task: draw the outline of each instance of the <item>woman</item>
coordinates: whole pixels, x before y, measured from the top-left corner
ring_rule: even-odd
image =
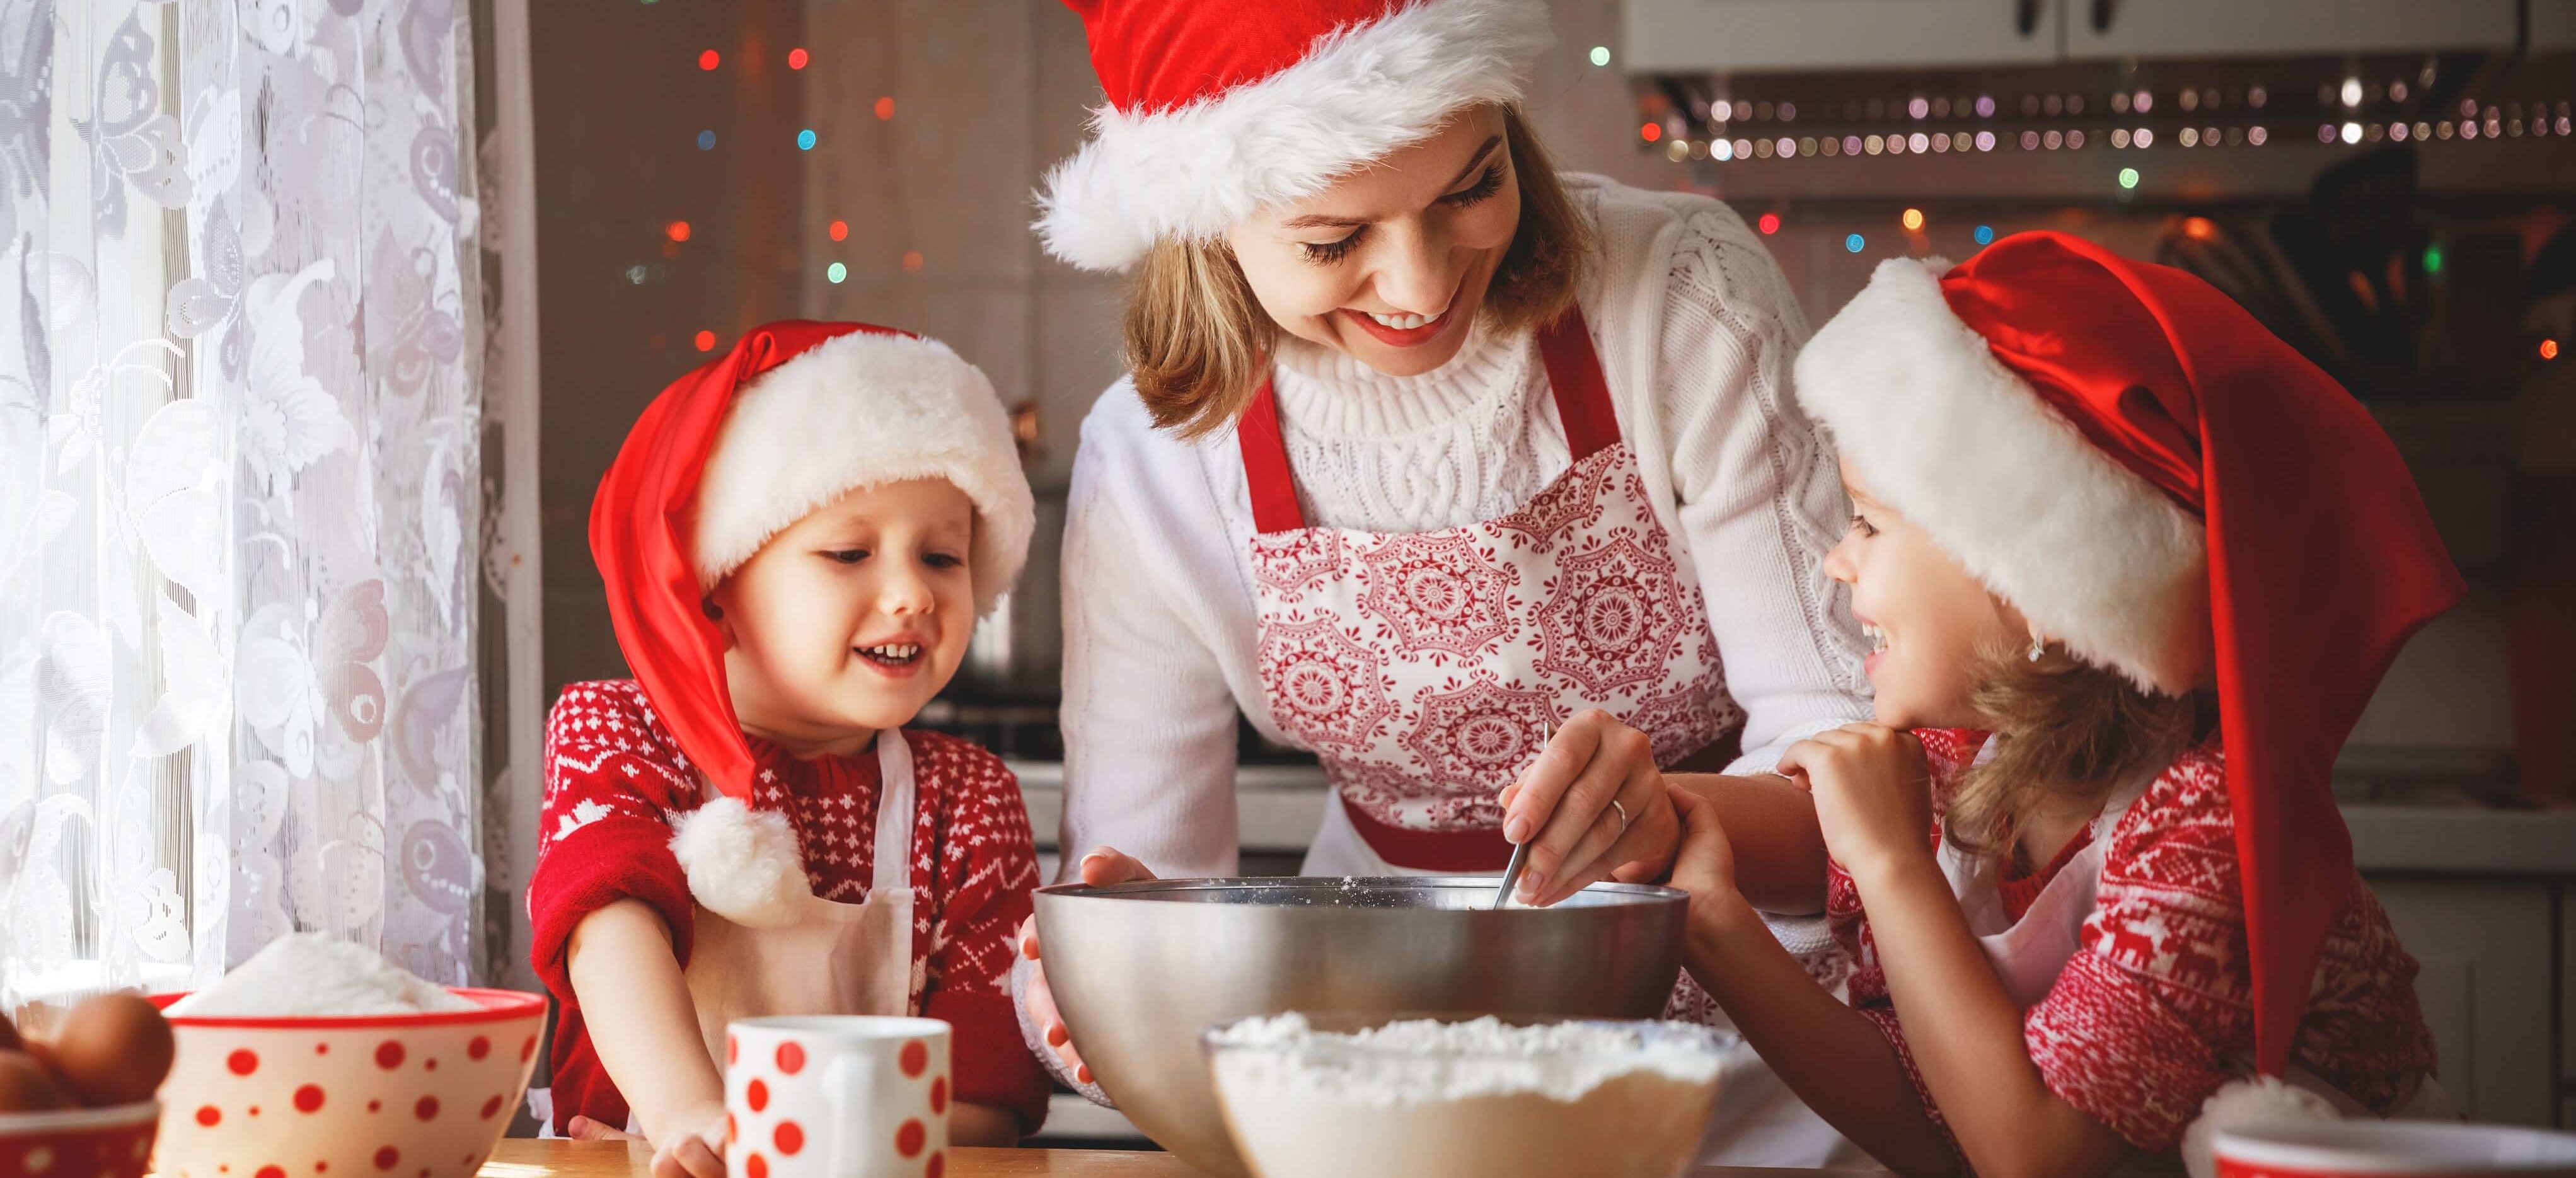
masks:
[[[1086,421],[1069,508],[1065,554],[1067,796],[1062,846],[1103,848],[1081,861],[1085,880],[1233,873],[1237,855],[1233,786],[1238,712],[1271,738],[1315,750],[1338,793],[1305,866],[1310,875],[1495,871],[1516,842],[1534,840],[1522,894],[1543,903],[1604,877],[1651,878],[1670,864],[1679,828],[1664,770],[1688,761],[1730,774],[1674,777],[1719,806],[1743,856],[1773,857],[1795,896],[1751,898],[1788,911],[1817,912],[1825,869],[1810,802],[1769,770],[1789,743],[1867,715],[1856,630],[1820,567],[1845,511],[1834,463],[1787,393],[1788,364],[1807,330],[1774,264],[1733,212],[1706,197],[1643,192],[1552,172],[1518,108],[1527,67],[1547,39],[1545,7],[1534,0],[1081,0],[1094,63],[1107,95],[1095,139],[1052,174],[1038,231],[1060,259],[1137,276],[1125,328],[1130,371]],[[1730,1162],[1820,1165],[1849,1149],[1778,1087],[1730,1080]],[[1075,1079],[1087,1078],[1034,967],[1024,1013]]]

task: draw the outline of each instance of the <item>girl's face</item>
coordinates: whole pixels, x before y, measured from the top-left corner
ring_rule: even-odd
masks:
[[[1875,720],[1890,728],[1975,727],[1979,716],[1969,700],[1980,662],[2028,645],[2027,625],[2015,609],[1990,592],[1917,525],[1872,497],[1862,471],[1846,452],[1841,459],[1842,476],[1856,512],[1848,531],[1826,557],[1824,568],[1833,579],[1851,587],[1853,608],[1873,649],[1865,666],[1875,689]]]
[[[908,723],[957,670],[975,621],[975,600],[969,559],[975,524],[971,500],[945,479],[920,479],[862,489],[815,510],[773,538],[710,594],[728,643],[725,666],[736,714],[745,731],[806,755],[855,752],[878,732]]]
[[[1259,213],[1232,228],[1227,239],[1260,306],[1290,335],[1348,353],[1374,370],[1401,377],[1431,371],[1457,354],[1484,301],[1487,286],[1517,232],[1521,207],[1500,106],[1482,106],[1463,112],[1441,132],[1341,179],[1316,196]]]

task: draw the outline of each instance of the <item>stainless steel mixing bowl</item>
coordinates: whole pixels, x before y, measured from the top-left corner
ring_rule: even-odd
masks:
[[[1243,1175],[1209,1080],[1198,1036],[1215,1022],[1294,1010],[1347,1015],[1486,1012],[1630,1019],[1659,1015],[1678,976],[1686,895],[1668,888],[1600,883],[1551,908],[1487,910],[1496,886],[1490,877],[1352,878],[1151,880],[1105,887],[1062,885],[1037,889],[1035,909],[1049,983],[1076,1045],[1101,1086],[1138,1128],[1185,1161],[1218,1175]]]

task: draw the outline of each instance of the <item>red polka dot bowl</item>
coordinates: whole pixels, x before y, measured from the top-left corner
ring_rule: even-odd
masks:
[[[159,1093],[162,1106],[155,1170],[165,1178],[472,1178],[503,1133],[526,1092],[547,1007],[541,994],[460,987],[450,990],[478,1007],[462,1011],[347,1017],[171,1017],[178,1050],[171,1074]],[[155,996],[164,1007],[182,995]]]
[[[0,1178],[141,1178],[147,1171],[161,1106],[149,1101],[103,1108],[0,1114]]]

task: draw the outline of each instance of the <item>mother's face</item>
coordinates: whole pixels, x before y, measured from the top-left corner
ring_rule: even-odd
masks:
[[[1263,211],[1235,226],[1227,237],[1255,296],[1265,311],[1289,334],[1348,353],[1377,371],[1404,377],[1432,370],[1456,355],[1483,304],[1489,282],[1515,236],[1521,204],[1500,106],[1471,108],[1425,142],[1398,150],[1309,199]]]

